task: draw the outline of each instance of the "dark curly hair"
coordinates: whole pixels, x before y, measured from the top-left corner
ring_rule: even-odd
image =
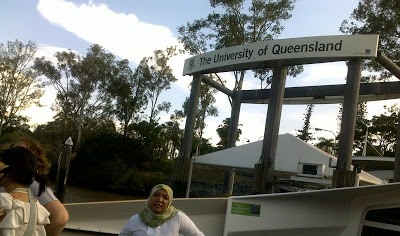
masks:
[[[44,192],[47,183],[47,179],[45,176],[38,172],[38,164],[34,154],[26,148],[18,146],[4,150],[1,156],[1,161],[5,164],[9,166],[1,171],[10,179],[20,184],[29,186],[33,181],[34,179],[39,182],[39,186],[38,197]]]
[[[38,170],[39,174],[46,175],[48,174],[50,166],[50,161],[46,158],[45,153],[39,142],[35,141],[32,139],[27,138],[23,138],[14,144],[14,147],[19,146],[27,148],[30,151],[36,156],[36,160],[38,165]]]

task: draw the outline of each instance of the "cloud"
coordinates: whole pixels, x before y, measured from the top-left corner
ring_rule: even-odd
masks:
[[[143,57],[152,56],[155,49],[163,50],[169,46],[176,45],[180,46],[177,39],[169,28],[161,25],[157,25],[142,21],[134,14],[117,13],[104,4],[97,4],[93,2],[77,4],[64,0],[39,0],[37,10],[45,20],[73,34],[77,37],[92,44],[99,44],[112,53],[137,65]],[[305,71],[296,78],[287,78],[286,87],[313,85],[344,84],[347,73],[347,67],[345,62],[336,62],[308,65],[304,65]],[[254,142],[263,135],[267,111],[267,105],[256,105],[242,104],[241,110],[240,123],[243,124],[241,138],[247,138]],[[184,99],[190,92],[189,84],[193,81],[191,76],[182,76],[182,71],[184,59],[189,58],[188,54],[181,54],[171,59],[169,65],[173,68],[174,74],[179,80],[172,85],[172,90],[165,92],[163,101],[170,101],[175,105],[174,109],[180,109]],[[296,133],[296,129],[301,129],[303,124],[305,106],[283,106],[280,133]],[[212,137],[212,142],[216,144],[219,140],[215,130],[225,117],[230,117],[230,105],[225,94],[218,92],[216,96],[216,105],[219,110],[219,117],[206,118],[207,126],[204,137]],[[311,121],[311,126],[323,128],[335,131],[337,127],[337,103],[330,106],[316,106]],[[256,89],[260,87],[260,81],[256,79],[247,72],[243,89]],[[67,50],[44,45],[38,53],[49,59],[57,51]],[[383,111],[382,104],[387,102],[381,101],[368,106],[369,116]],[[221,73],[222,78],[227,81],[226,87],[230,89],[234,88],[234,79],[232,73]],[[163,120],[169,117],[163,114]],[[326,133],[317,135],[330,135]]]
[[[55,64],[56,63],[58,62],[56,58],[54,56],[56,52],[68,51],[68,49],[67,48],[57,47],[46,45],[40,45],[39,44],[38,49],[35,55],[37,57],[45,57],[45,59],[50,61]],[[71,50],[75,53],[79,53],[73,50]]]
[[[303,85],[307,84],[308,85],[322,85],[341,84],[345,83],[345,79],[347,75],[347,67],[345,62],[334,62],[330,63],[324,63],[309,65],[304,65],[304,72],[298,78],[302,81],[297,81]]]
[[[129,14],[117,13],[109,9],[107,5],[103,4],[96,4],[92,2],[78,5],[64,0],[40,0],[37,6],[37,9],[43,17],[51,23],[65,29],[80,38],[93,44],[98,44],[120,57],[131,61],[138,64],[143,57],[152,56],[155,49],[164,49],[170,46],[179,44],[177,40],[173,35],[169,28],[140,21],[135,14]]]

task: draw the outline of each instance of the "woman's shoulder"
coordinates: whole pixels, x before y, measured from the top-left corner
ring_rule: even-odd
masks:
[[[142,222],[139,216],[139,214],[134,214],[129,220],[129,222],[134,223],[141,223]]]
[[[176,213],[176,217],[183,218],[189,218],[186,213],[180,210],[179,210],[177,214]]]
[[[37,197],[39,201],[42,205],[45,205],[50,202],[58,200],[53,191],[50,187],[46,186],[45,189],[45,190],[41,195]],[[34,195],[36,196],[38,195],[39,185],[39,184],[35,179],[32,184],[29,187]]]
[[[6,200],[8,204],[7,213],[3,220],[0,223],[0,228],[4,228],[15,229],[19,228],[21,225],[26,224],[29,220],[29,213],[30,203],[24,202],[17,199],[11,199],[10,201]],[[37,225],[45,225],[50,223],[49,218],[49,212],[41,205],[36,201],[37,215]]]
[[[173,221],[178,222],[180,223],[178,224],[186,224],[187,222],[191,222],[191,220],[187,214],[182,211],[179,210],[177,214],[172,218]]]
[[[179,211],[174,217],[179,225],[180,231],[182,235],[200,236],[204,236],[205,235],[201,232],[190,218],[190,217],[183,212],[181,211]]]
[[[0,207],[3,209],[11,209],[13,204],[12,203],[12,197],[9,193],[5,192],[1,192],[3,193],[0,193]]]
[[[12,198],[12,197],[9,193],[5,192],[0,192],[0,196],[3,198]]]

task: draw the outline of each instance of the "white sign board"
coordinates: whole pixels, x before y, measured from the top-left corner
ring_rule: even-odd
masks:
[[[204,74],[208,73],[261,68],[272,67],[276,65],[293,65],[317,63],[347,60],[353,57],[366,58],[377,57],[379,35],[338,35],[336,36],[325,36],[309,37],[273,40],[235,46],[221,49],[195,56],[185,60],[184,66],[183,75],[190,75],[198,73]]]

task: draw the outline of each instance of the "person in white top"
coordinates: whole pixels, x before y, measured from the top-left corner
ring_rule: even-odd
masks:
[[[168,186],[163,184],[159,184],[153,187],[147,200],[146,205],[139,214],[136,214],[131,217],[121,231],[119,236],[177,236],[181,235],[186,236],[205,236],[196,226],[188,216],[183,212],[177,209],[171,205],[173,197],[173,190]]]
[[[34,177],[39,184],[38,195],[42,194],[45,190],[47,179],[42,175],[38,174],[36,158],[28,149],[20,147],[15,147],[6,150],[1,154],[2,175],[0,181],[0,185],[4,188],[6,192],[0,194],[0,208],[2,211],[0,214],[0,235],[9,236],[20,235],[24,235],[25,231],[29,232],[29,236],[40,236],[47,235],[44,226],[50,223],[49,218],[49,212],[38,202],[29,189],[29,185],[33,182]]]
[[[45,226],[46,232],[48,236],[59,236],[63,230],[69,219],[69,214],[65,207],[54,194],[51,188],[46,187],[44,191],[38,198],[39,202],[50,212],[50,224]],[[35,156],[38,164],[38,173],[46,176],[48,174],[50,166],[50,162],[46,157],[44,151],[39,143],[31,139],[25,137],[14,144],[14,147],[18,146],[23,147],[27,149],[32,152]],[[34,195],[38,195],[38,189],[39,183],[35,180],[30,186],[31,191]],[[0,169],[1,172],[1,166]]]
[[[50,187],[46,187],[44,191],[38,198],[39,203],[43,205],[50,214],[50,224],[45,225],[47,236],[59,236],[63,230],[69,219],[69,214],[65,207],[54,194],[52,189]],[[30,138],[24,137],[18,141],[12,146],[16,147],[17,146],[26,148],[34,154],[38,165],[38,173],[45,176],[49,173],[50,163],[46,157],[44,151],[39,143]],[[36,196],[38,195],[38,190],[39,184],[35,179],[29,187],[33,194]],[[2,176],[1,171],[4,167],[0,164],[0,179]],[[0,187],[0,193],[5,191],[3,187]]]

